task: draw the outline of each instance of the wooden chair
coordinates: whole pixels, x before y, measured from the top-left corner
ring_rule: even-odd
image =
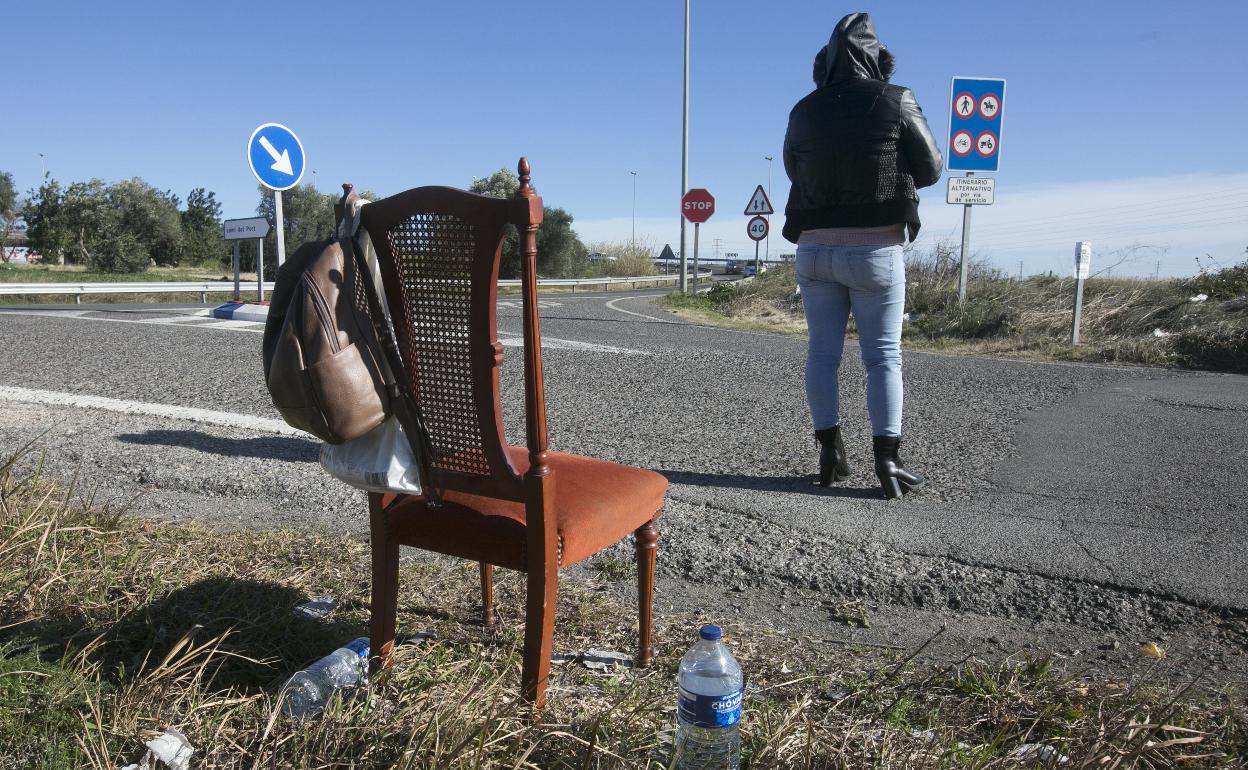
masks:
[[[372,553],[372,642],[374,671],[388,665],[395,638],[399,545],[408,545],[480,562],[484,622],[493,624],[492,565],[526,572],[528,584],[521,693],[540,711],[545,702],[554,627],[558,571],[634,533],[638,570],[639,647],[636,664],[647,667],[652,660],[651,627],[653,584],[658,535],[655,523],[663,504],[667,483],[658,473],[548,450],[536,280],[536,231],[542,219],[543,203],[530,184],[529,163],[519,161],[520,188],[512,199],[498,199],[444,187],[419,187],[363,207],[360,219],[376,250],[409,386],[427,426],[444,503],[431,508],[423,496],[369,494]],[[503,430],[499,374],[504,349],[497,339],[496,292],[503,237],[507,223],[518,227],[523,253],[524,386],[527,448],[508,447]]]

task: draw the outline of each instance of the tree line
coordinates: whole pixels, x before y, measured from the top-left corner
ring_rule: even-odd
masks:
[[[49,175],[23,199],[15,191],[11,174],[0,172],[0,257],[8,261],[5,242],[15,231],[24,230],[28,249],[50,263],[79,264],[100,272],[141,272],[151,266],[229,266],[233,247],[222,239],[221,207],[214,193],[201,187],[191,190],[184,201],[171,191],[160,191],[138,177],[111,183],[99,179],[63,185]],[[538,271],[544,278],[587,275],[589,251],[572,229],[573,215],[561,208],[547,206],[537,234]],[[334,236],[333,206],[339,195],[321,192],[312,184],[300,184],[282,193],[286,242],[290,251],[300,244]],[[520,186],[517,175],[504,167],[489,176],[472,180],[470,191],[497,197],[511,197]],[[500,273],[502,278],[519,278],[522,257],[517,233],[511,227],[505,237]],[[256,214],[275,223],[273,192],[259,185]],[[242,241],[240,251],[243,270],[254,270],[254,242]],[[264,246],[266,269],[274,266],[276,255],[275,232],[271,229]],[[363,196],[374,200],[378,196],[364,191]]]

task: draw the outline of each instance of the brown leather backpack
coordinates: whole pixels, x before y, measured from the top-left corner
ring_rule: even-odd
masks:
[[[368,302],[367,274],[362,274],[349,242],[331,240],[305,243],[279,268],[264,333],[263,358],[266,383],[275,405],[285,421],[333,445],[354,439],[377,427],[388,416],[390,399],[387,388],[387,377],[380,360],[381,353]]]

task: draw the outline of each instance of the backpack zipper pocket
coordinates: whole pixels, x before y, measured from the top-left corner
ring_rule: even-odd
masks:
[[[326,300],[314,282],[305,274],[302,280],[307,288],[307,292],[313,299],[320,325],[333,354],[337,354],[341,349],[335,327],[331,321],[333,315]]]

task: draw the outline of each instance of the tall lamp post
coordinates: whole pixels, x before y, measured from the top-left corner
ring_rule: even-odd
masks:
[[[633,183],[632,210],[632,230],[631,247],[634,252],[635,250],[635,221],[636,199],[636,187],[637,171],[630,171]]]
[[[772,167],[773,156],[765,156],[765,158],[768,162],[768,185],[767,190],[768,200],[771,201],[771,189]],[[769,261],[770,229],[768,226],[768,231],[766,239],[766,246],[765,255],[767,260]]]
[[[682,117],[682,162],[680,199],[683,199],[688,190],[688,162],[689,76],[690,0],[684,0],[684,35]],[[679,218],[680,228],[680,263],[679,290],[683,294],[688,292],[686,245],[686,221],[682,212]]]

